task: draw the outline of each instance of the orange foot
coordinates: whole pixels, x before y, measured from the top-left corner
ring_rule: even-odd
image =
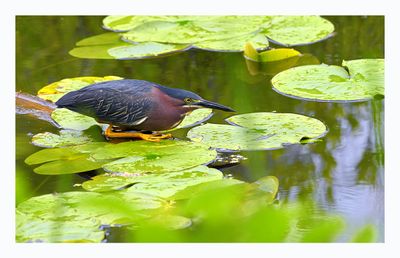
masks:
[[[105,136],[108,138],[137,138],[153,142],[160,142],[161,139],[172,138],[172,134],[146,134],[138,132],[116,132],[112,131],[112,125],[108,126],[105,132]]]

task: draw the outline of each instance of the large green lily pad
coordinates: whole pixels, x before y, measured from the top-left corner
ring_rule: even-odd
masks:
[[[199,142],[222,151],[227,151],[254,150],[283,148],[286,144],[293,144],[300,143],[306,139],[313,139],[321,137],[326,133],[327,129],[325,125],[317,119],[301,115],[288,113],[276,113],[261,112],[257,113],[252,113],[233,116],[227,119],[228,122],[237,126],[218,124],[207,124],[193,128],[188,133],[188,138],[195,142]]]
[[[108,16],[103,21],[104,27],[111,30],[128,32],[122,34],[122,37],[133,42],[144,42],[151,41],[169,43],[183,43],[190,44],[194,43],[198,47],[206,49],[219,50],[231,50],[241,51],[246,41],[245,38],[252,33],[260,32],[260,35],[266,36],[275,42],[285,45],[295,45],[311,43],[324,39],[330,35],[334,31],[334,26],[329,21],[318,16],[147,16]],[[231,45],[229,42],[223,47],[223,40],[233,41]],[[262,42],[261,46],[264,48],[269,44]],[[246,40],[255,43],[258,41]],[[235,44],[233,38],[237,38]]]
[[[205,182],[222,179],[223,175],[219,170],[202,166],[197,166],[197,167],[185,170],[174,172],[170,172],[144,175],[140,175],[124,174],[125,175],[104,174],[93,177],[92,180],[87,181],[82,184],[83,188],[90,191],[105,192],[122,189],[128,185],[132,185],[126,192],[137,192],[144,193],[165,198],[169,197],[181,190],[187,187]]]
[[[300,98],[308,100],[321,101],[364,101],[375,97],[384,95],[384,59],[361,59],[357,60],[343,61],[343,67],[323,64],[319,65],[309,65],[292,68],[282,72],[273,77],[271,81],[274,88],[277,92],[290,97]]]
[[[95,159],[111,159],[120,158],[117,160],[106,164],[102,167],[108,172],[133,173],[148,173],[146,172],[158,173],[172,171],[177,171],[194,167],[203,164],[209,163],[215,159],[217,154],[214,150],[210,150],[207,145],[193,143],[185,141],[171,141],[166,140],[158,143],[142,141],[127,142],[109,145],[104,148],[95,151],[91,156]]]
[[[39,90],[37,96],[43,99],[55,102],[60,98],[67,93],[71,91],[78,90],[88,85],[105,81],[116,80],[124,79],[116,76],[106,76],[104,77],[83,77],[67,78],[50,84],[44,87]]]

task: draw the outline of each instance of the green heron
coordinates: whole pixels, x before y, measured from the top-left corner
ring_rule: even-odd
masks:
[[[124,138],[128,137],[139,138],[150,141],[158,141],[163,138],[170,138],[171,134],[148,134],[143,132],[149,131],[158,132],[174,128],[182,121],[185,115],[198,108],[211,108],[231,112],[235,110],[220,104],[205,100],[195,93],[186,90],[170,88],[143,80],[123,79],[92,84],[81,89],[67,93],[56,102],[56,105],[61,108],[65,108],[94,118],[100,123],[110,124],[105,132],[105,136],[109,138]],[[126,133],[126,130],[134,130],[135,132],[130,131]],[[117,127],[118,131],[112,129]]]

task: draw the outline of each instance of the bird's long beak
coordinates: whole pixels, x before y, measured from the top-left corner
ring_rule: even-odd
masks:
[[[202,107],[216,109],[229,112],[236,112],[236,111],[226,106],[213,102],[206,100],[202,100],[198,102],[196,102],[196,106],[200,106]]]

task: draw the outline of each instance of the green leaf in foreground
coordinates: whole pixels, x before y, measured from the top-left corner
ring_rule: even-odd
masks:
[[[89,219],[74,221],[64,220],[66,221],[46,220],[21,213],[17,213],[16,218],[16,242],[48,242],[52,243],[57,242],[75,242],[91,242],[95,243],[100,242],[104,239],[105,235],[103,230],[100,230],[100,225],[99,221]]]
[[[384,95],[384,59],[358,59],[360,60],[343,61],[343,67],[322,64],[320,65],[309,65],[292,68],[282,72],[274,76],[271,81],[274,88],[277,92],[290,97],[300,98],[308,100],[321,101],[363,101],[371,99],[375,97]],[[347,67],[348,71],[344,68]]]
[[[352,242],[357,243],[368,243],[375,242],[376,240],[376,234],[377,236],[376,227],[373,225],[366,225],[357,232],[356,232],[351,240]]]
[[[296,114],[284,113],[275,113],[262,112],[258,113],[252,113],[233,116],[227,119],[228,122],[237,126],[217,124],[207,124],[193,128],[188,133],[188,138],[195,142],[199,142],[222,151],[225,150],[237,151],[244,150],[250,150],[273,149],[282,148],[287,144],[293,144],[300,143],[304,139],[312,139],[321,137],[326,133],[327,129],[325,125],[319,120],[309,117]]]
[[[122,191],[111,194],[102,194],[91,192],[83,192],[78,191],[53,194],[49,194],[33,197],[21,203],[17,207],[17,241],[34,241],[57,242],[100,242],[104,237],[104,232],[99,229],[100,225],[131,224],[147,218],[151,215],[151,210],[157,209],[161,207],[165,204],[164,200],[157,197],[145,194]]]

